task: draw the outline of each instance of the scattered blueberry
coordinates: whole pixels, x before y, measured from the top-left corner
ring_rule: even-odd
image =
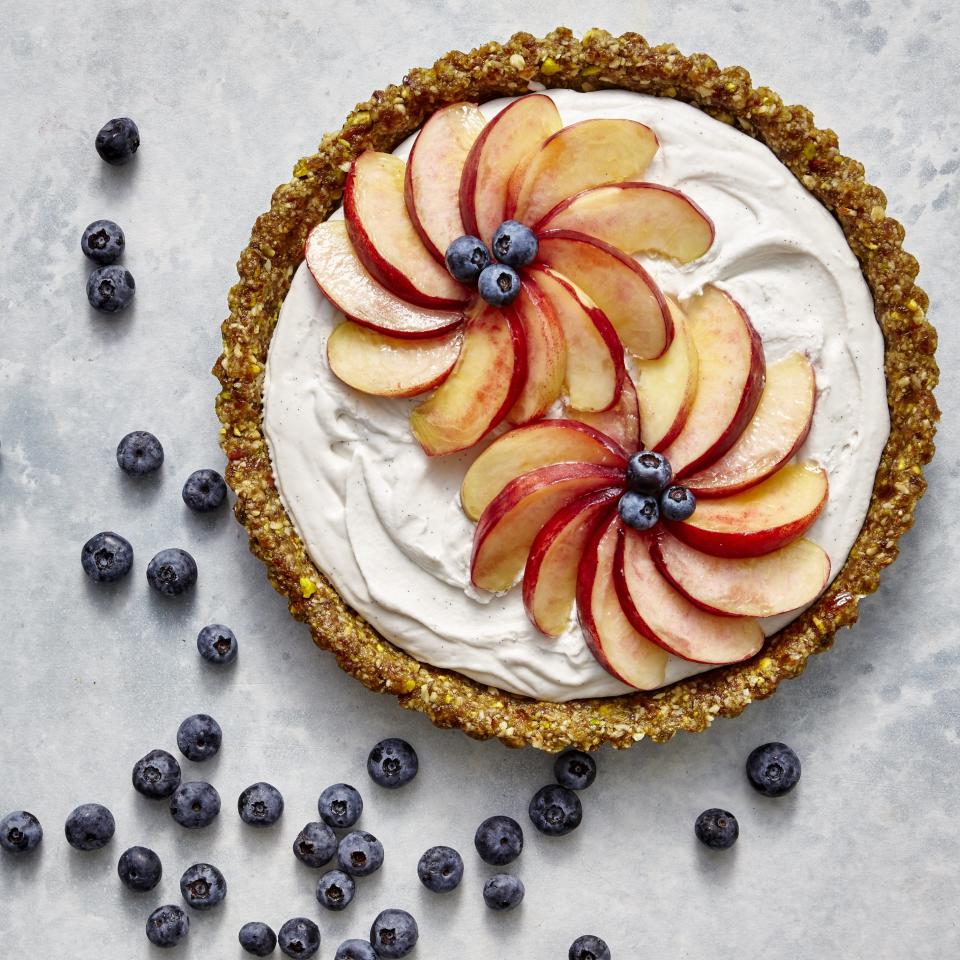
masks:
[[[398,909],[389,909],[381,912],[376,918],[371,926],[370,941],[378,958],[402,958],[413,950],[419,938],[419,931],[415,919],[408,912]]]
[[[419,764],[417,753],[410,744],[400,738],[389,738],[378,742],[370,752],[367,762],[367,771],[372,780],[379,785],[388,788],[399,788],[410,782],[417,775]]]
[[[584,935],[576,939],[569,949],[568,960],[611,960],[611,953],[605,941],[595,935]]]
[[[596,762],[590,754],[578,750],[570,749],[559,755],[554,762],[554,774],[558,783],[567,789],[581,791],[591,786],[596,777],[597,771]]]
[[[750,784],[760,793],[768,797],[780,797],[790,792],[797,784],[801,775],[801,764],[798,756],[788,745],[778,742],[771,742],[755,748],[748,757],[746,763],[746,771]]]
[[[374,835],[361,831],[353,831],[342,838],[338,847],[338,861],[340,868],[352,876],[357,877],[367,876],[377,871],[382,865],[384,857],[384,849],[382,844]]]
[[[221,474],[212,469],[205,468],[193,472],[184,483],[182,490],[182,499],[189,508],[197,512],[207,512],[217,509],[225,502],[227,495],[227,486]]]
[[[480,274],[491,262],[490,252],[479,238],[472,236],[461,236],[454,240],[447,249],[445,256],[445,263],[450,274],[461,283],[470,284],[476,283]]]
[[[170,801],[170,811],[174,820],[183,827],[190,829],[198,829],[208,826],[220,814],[221,802],[219,794],[211,784],[203,781],[188,781],[181,784],[172,795]]]
[[[693,493],[686,487],[679,485],[669,486],[660,496],[660,512],[665,519],[678,522],[685,520],[694,513],[696,506],[696,499]]]
[[[213,865],[206,863],[195,863],[182,874],[180,881],[180,889],[185,902],[193,908],[201,911],[211,909],[219,905],[227,895],[227,884],[222,872]]]
[[[0,848],[11,853],[23,853],[31,851],[38,846],[42,839],[43,833],[39,820],[32,814],[26,811],[14,811],[5,816],[0,822]]]
[[[333,911],[340,911],[344,909],[352,902],[355,892],[355,883],[352,877],[342,870],[335,869],[325,872],[320,878],[316,890],[316,900],[327,909]]]
[[[518,822],[507,816],[493,816],[482,822],[475,833],[475,847],[481,858],[490,865],[499,866],[508,864],[516,860],[522,852],[524,841],[522,829]]]
[[[210,759],[218,753],[222,742],[222,731],[220,726],[214,718],[205,714],[197,714],[186,718],[180,725],[177,732],[177,744],[182,754],[192,761],[200,762]]]
[[[321,819],[331,827],[344,828],[353,826],[361,816],[363,809],[363,803],[361,795],[353,786],[343,783],[337,783],[326,788],[321,794],[318,801],[318,809]]]
[[[307,918],[300,917],[288,920],[281,927],[278,936],[278,942],[282,953],[286,956],[302,960],[314,956],[319,949],[321,937],[319,928],[313,921]]]
[[[492,876],[485,882],[483,890],[484,901],[489,908],[497,912],[510,910],[518,906],[523,899],[526,890],[521,880],[513,874],[500,873]]]
[[[197,645],[200,655],[208,662],[219,665],[225,665],[231,663],[236,659],[238,652],[238,641],[232,630],[224,625],[220,624],[211,624],[202,628],[197,637]]]
[[[146,934],[151,943],[162,948],[170,948],[176,946],[189,932],[190,921],[188,915],[179,907],[175,905],[166,905],[158,908],[151,913],[146,922]]]
[[[357,939],[351,939],[344,942],[339,946],[333,960],[377,960],[377,955],[373,947],[370,942]]]
[[[264,957],[273,953],[277,943],[277,937],[273,930],[266,924],[261,922],[248,922],[239,930],[239,943],[246,952],[259,957]]]
[[[118,260],[124,252],[125,238],[123,230],[114,221],[102,219],[90,223],[83,232],[81,239],[81,250],[85,256],[101,265],[111,264]]]
[[[152,434],[146,431],[133,431],[122,438],[118,445],[116,453],[117,462],[121,470],[125,473],[132,476],[140,476],[152,473],[159,469],[164,460],[164,452],[160,441]]]
[[[573,831],[580,825],[582,818],[582,808],[580,800],[576,793],[558,784],[550,784],[540,789],[534,796],[529,805],[529,816],[536,829],[547,836],[563,836]]]
[[[628,488],[636,493],[649,494],[656,494],[663,490],[669,485],[672,478],[672,469],[668,461],[662,454],[651,451],[642,451],[632,454],[628,460],[626,480]]]
[[[463,877],[464,865],[462,858],[456,850],[446,846],[434,846],[426,851],[419,860],[417,870],[419,879],[426,888],[436,893],[444,893],[454,890],[460,883]]]
[[[178,596],[195,586],[198,572],[195,560],[187,551],[177,548],[169,548],[161,551],[152,558],[147,569],[147,580],[153,588],[163,595],[169,597]]]
[[[310,868],[319,868],[327,864],[337,852],[338,842],[333,830],[325,823],[313,821],[306,824],[293,843],[293,851],[296,858]]]
[[[97,152],[104,161],[112,165],[121,165],[129,162],[140,146],[140,139],[138,127],[131,118],[112,118],[99,131],[96,136],[95,145]]]
[[[126,850],[119,858],[117,869],[119,878],[125,886],[134,891],[143,892],[151,890],[159,883],[162,875],[162,866],[159,856],[151,849],[140,846],[135,846]]]
[[[267,827],[276,823],[280,818],[283,812],[284,804],[283,798],[279,790],[271,784],[261,781],[248,786],[240,795],[238,799],[238,811],[242,820],[249,825],[257,827]]]
[[[134,297],[136,284],[131,273],[124,267],[115,264],[96,268],[89,274],[86,285],[87,298],[92,307],[103,312],[114,313],[122,311],[129,306]]]
[[[538,251],[538,243],[535,233],[527,226],[515,220],[508,220],[501,223],[493,235],[492,246],[493,253],[497,260],[512,267],[517,268],[527,265],[535,259]]]
[[[68,816],[65,823],[65,835],[68,843],[77,850],[92,851],[100,849],[107,845],[115,833],[115,820],[110,810],[100,804],[92,803],[78,806]]]
[[[519,274],[511,267],[504,264],[491,264],[482,271],[478,280],[478,290],[483,300],[494,307],[504,307],[512,303],[519,294],[521,288]]]
[[[700,813],[695,823],[695,832],[698,839],[707,846],[713,849],[721,850],[731,848],[737,839],[739,834],[738,822],[733,814],[718,808],[712,808]]]
[[[655,526],[659,518],[659,509],[657,499],[652,496],[641,494],[632,491],[628,491],[620,497],[618,504],[618,512],[624,523],[638,531],[646,531]]]
[[[118,534],[108,531],[104,531],[93,536],[82,546],[81,561],[84,572],[93,580],[99,582],[115,582],[128,574],[133,565],[133,548],[127,540]]]
[[[181,769],[177,760],[168,752],[158,749],[151,751],[135,763],[132,773],[132,781],[134,789],[143,796],[153,799],[162,799],[171,796],[181,783]]]

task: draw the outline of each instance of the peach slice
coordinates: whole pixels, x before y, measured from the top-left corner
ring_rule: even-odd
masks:
[[[699,373],[699,356],[684,313],[675,302],[668,298],[674,329],[674,340],[666,352],[658,359],[649,361],[637,361],[637,393],[640,412],[641,436],[645,448],[658,451],[665,449],[677,438],[686,423],[697,392]]]
[[[622,482],[622,471],[611,467],[585,463],[555,463],[524,474],[511,481],[490,503],[481,516],[475,532],[470,578],[475,586],[492,592],[505,591],[514,584],[527,559],[532,543],[542,527],[558,511],[574,500],[590,492],[614,486]]]
[[[487,124],[473,145],[465,161],[459,192],[459,206],[466,233],[478,236],[489,244],[495,230],[506,217],[508,186],[512,172],[548,138],[562,127],[560,114],[552,100],[543,94],[532,94],[519,98],[508,105]]]
[[[556,637],[566,631],[575,597],[578,570],[584,550],[596,528],[610,512],[624,490],[617,487],[592,492],[572,502],[555,514],[541,529],[531,546],[523,577],[523,600],[529,617],[536,627],[547,636]]]
[[[470,519],[477,520],[489,504],[510,481],[537,468],[557,463],[584,462],[617,468],[625,478],[626,454],[614,441],[584,424],[568,420],[548,419],[514,429],[495,440],[478,456],[465,475],[461,488],[461,501],[464,511]]]
[[[566,126],[548,138],[531,157],[524,170],[523,179],[516,192],[515,217],[526,224],[535,224],[560,202],[587,189],[608,183],[640,179],[659,147],[657,137],[649,127],[636,121],[621,119],[590,119]]]
[[[344,192],[344,210],[348,233],[358,255],[371,274],[400,297],[414,304],[431,308],[453,308],[465,305],[471,296],[469,290],[454,280],[442,263],[438,263],[422,242],[408,214],[404,197],[405,163],[391,154],[366,151],[353,162],[347,177]]]
[[[464,319],[463,313],[428,309],[417,307],[394,295],[373,278],[358,258],[342,220],[321,222],[310,232],[305,245],[305,257],[307,265],[323,293],[337,309],[356,322],[389,335],[407,338],[431,338],[460,324]]]
[[[693,515],[686,521],[670,524],[670,531],[685,543],[703,552],[721,557],[756,557],[779,549],[804,535],[820,514],[828,498],[828,479],[825,470],[811,464],[793,464],[782,468],[765,481],[733,496],[699,501]]]
[[[722,458],[698,473],[685,479],[684,483],[699,497],[728,496],[763,481],[791,458],[802,445],[808,435],[813,416],[816,398],[815,374],[811,363],[804,355],[795,353],[768,367],[766,383],[754,416],[737,441]]]
[[[661,529],[651,548],[653,559],[660,573],[691,602],[702,609],[715,614],[731,616],[768,617],[798,609],[813,601],[821,592],[829,579],[830,561],[824,550],[810,540],[800,539],[778,550],[760,557],[735,559],[712,557],[689,546]]]
[[[606,411],[615,404],[620,395],[625,371],[623,347],[612,324],[586,294],[563,276],[545,267],[535,266],[526,270],[529,281],[543,291],[561,325],[565,342],[566,366],[565,382],[570,406],[586,412]]]
[[[754,415],[763,389],[765,372],[762,344],[746,313],[734,299],[716,287],[708,286],[700,296],[688,302],[686,311],[689,327],[699,359],[698,383],[696,393],[682,430],[669,446],[662,451],[672,465],[675,477],[682,477],[710,464],[728,451]]]
[[[334,330],[327,341],[327,358],[331,369],[338,378],[355,389],[371,395],[391,397],[411,397],[425,392],[439,385],[449,374],[456,362],[463,334],[458,330],[432,338],[422,339],[391,337],[350,321],[345,321]]]
[[[646,638],[631,625],[621,605],[614,583],[614,561],[620,529],[619,519],[615,514],[608,522],[598,527],[582,558],[577,578],[577,604],[580,623],[589,650],[604,669],[618,680],[637,689],[652,690],[665,683],[668,656],[666,651]]]
[[[434,257],[442,263],[445,253],[451,242],[466,233],[459,210],[459,190],[461,177],[467,155],[487,122],[476,105],[469,103],[454,103],[442,108],[430,117],[417,136],[407,161],[405,180],[405,200],[408,214],[423,243]]]
[[[539,235],[539,260],[559,273],[584,291],[612,323],[627,350],[642,359],[653,359],[663,354],[673,340],[673,324],[666,300],[654,281],[635,260],[608,244],[574,231],[550,230]]]
[[[429,456],[449,454],[471,447],[503,420],[515,401],[526,377],[525,347],[522,328],[514,314],[485,306],[467,321],[458,360],[453,370],[436,392],[412,411],[410,421],[413,434]]]
[[[634,452],[640,448],[640,418],[637,393],[631,375],[627,371],[623,381],[620,396],[614,406],[608,410],[594,413],[569,409],[565,410],[567,417],[591,426],[618,443],[628,452]]]
[[[643,182],[631,182],[598,187],[561,200],[537,225],[537,230],[566,229],[578,231],[604,241],[626,253],[654,253],[686,263],[703,256],[712,245],[716,233],[713,223],[703,210],[687,196],[676,190],[658,184]]]
[[[618,538],[614,563],[614,584],[624,612],[634,629],[664,649],[688,661],[717,665],[740,662],[755,654],[763,645],[764,633],[754,618],[721,616],[706,612],[693,604],[665,580],[658,570],[651,555],[652,535],[622,528]]]
[[[567,355],[563,329],[549,301],[538,287],[522,279],[520,294],[510,309],[514,311],[523,329],[526,346],[527,370],[526,380],[514,405],[506,416],[510,423],[520,425],[540,418],[560,396],[563,387]]]

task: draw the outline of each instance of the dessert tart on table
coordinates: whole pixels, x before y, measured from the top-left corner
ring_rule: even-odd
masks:
[[[550,750],[667,739],[680,730],[697,731],[771,693],[856,619],[859,600],[876,589],[922,494],[935,431],[936,338],[899,223],[887,216],[884,196],[802,106],[788,106],[739,67],[721,69],[711,58],[593,29],[581,40],[560,28],[541,40],[524,33],[469,53],[454,52],[363,102],[274,195],[241,257],[216,374],[223,385],[217,403],[238,517],[295,617],[362,683],[471,736]]]

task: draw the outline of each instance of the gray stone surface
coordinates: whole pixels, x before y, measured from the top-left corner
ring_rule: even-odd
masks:
[[[945,958],[960,950],[955,904],[958,846],[954,807],[960,782],[955,596],[958,390],[956,325],[960,116],[955,99],[960,12],[939,0],[791,4],[715,2],[708,4],[529,2],[264,3],[247,0],[183,4],[0,2],[0,223],[0,813],[25,806],[41,817],[47,836],[37,856],[0,859],[0,955],[106,960],[158,956],[142,935],[145,917],[158,903],[177,902],[180,871],[205,858],[225,871],[231,892],[220,910],[197,916],[181,957],[240,957],[235,935],[243,922],[304,914],[320,920],[327,958],[343,938],[362,935],[382,907],[407,907],[419,918],[422,958],[560,960],[578,933],[600,932],[618,960],[640,957]],[[356,686],[289,617],[230,515],[190,516],[179,498],[180,483],[195,467],[220,465],[210,369],[234,261],[272,189],[358,99],[451,48],[559,24],[630,29],[744,65],[788,100],[807,103],[889,195],[891,211],[903,219],[941,330],[945,426],[918,524],[858,626],[773,699],[702,735],[600,756],[600,778],[586,796],[584,826],[563,842],[529,836],[519,868],[528,889],[522,909],[501,917],[485,910],[479,893],[487,871],[472,852],[473,827],[492,812],[524,818],[527,798],[549,777],[549,758],[443,732]],[[312,897],[316,874],[294,861],[289,846],[326,784],[355,781],[367,799],[362,825],[386,841],[386,864],[343,914],[324,915]],[[225,729],[222,755],[204,766],[183,762],[188,778],[211,778],[223,795],[224,812],[212,829],[188,834],[128,785],[132,762],[151,747],[174,749],[179,720],[195,711],[210,711]],[[116,320],[95,315],[85,303],[80,231],[98,216],[116,218],[127,231],[127,264],[138,280],[136,306]],[[797,747],[805,766],[801,787],[780,803],[754,796],[741,773],[746,753],[759,742],[783,738]],[[82,541],[101,528],[124,533],[136,547],[136,573],[114,590],[85,582],[78,560]],[[422,773],[410,788],[387,794],[367,781],[363,760],[371,743],[392,733],[409,738],[419,749]],[[155,551],[174,544],[190,548],[200,564],[200,586],[188,601],[170,603],[148,594],[143,568]],[[84,855],[66,847],[61,824],[75,803],[106,802],[117,816],[117,836],[106,850]],[[135,427],[155,431],[168,452],[161,476],[135,483],[119,473],[112,458],[117,439]],[[442,900],[421,889],[414,870],[420,852],[436,842],[458,846],[468,864],[463,888]],[[107,118],[126,113],[140,123],[143,145],[133,166],[108,169],[93,152],[93,134]],[[279,828],[253,832],[235,814],[238,792],[258,778],[277,783],[288,802]],[[121,850],[137,842],[155,847],[164,861],[165,879],[153,894],[122,891],[114,869]],[[692,839],[693,817],[712,804],[727,806],[741,818],[741,841],[727,856],[711,856]],[[236,668],[220,675],[199,662],[193,640],[202,624],[218,620],[234,626],[242,647]]]

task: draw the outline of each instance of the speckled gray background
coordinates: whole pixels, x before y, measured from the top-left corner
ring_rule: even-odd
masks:
[[[142,935],[151,908],[178,899],[178,874],[195,860],[210,859],[227,874],[231,893],[221,910],[195,919],[181,957],[240,957],[235,933],[246,920],[314,916],[323,928],[325,959],[385,906],[408,907],[421,921],[420,958],[562,960],[575,935],[592,930],[608,938],[615,958],[943,958],[957,954],[958,645],[955,609],[958,382],[956,328],[960,116],[956,102],[960,12],[942,0],[775,3],[465,2],[278,3],[249,0],[164,4],[0,1],[0,774],[0,812],[25,806],[42,818],[47,838],[35,857],[0,857],[0,955],[106,960],[159,956]],[[540,33],[559,23],[639,32],[748,67],[756,80],[809,107],[888,194],[890,211],[904,220],[940,330],[946,424],[916,528],[857,627],[772,699],[702,735],[600,756],[601,776],[586,796],[584,826],[563,842],[532,836],[518,866],[528,888],[523,908],[503,917],[486,912],[478,896],[485,870],[472,851],[473,827],[486,815],[504,811],[524,820],[527,799],[548,777],[549,759],[441,731],[360,688],[316,650],[271,589],[233,518],[190,516],[178,496],[183,477],[198,466],[221,465],[210,375],[235,259],[272,189],[358,99],[444,52],[523,29]],[[312,896],[315,874],[293,861],[289,846],[326,783],[356,781],[368,800],[362,824],[387,844],[386,864],[343,915],[323,915]],[[214,713],[226,730],[223,753],[205,767],[183,762],[188,778],[210,777],[224,796],[224,813],[211,829],[189,834],[129,788],[132,761],[155,745],[173,749],[178,721],[199,709]],[[115,320],[96,315],[86,305],[79,236],[87,221],[106,216],[123,224],[138,292],[134,308]],[[759,742],[781,738],[796,746],[805,764],[802,786],[781,803],[754,797],[741,772],[746,753]],[[136,547],[136,573],[114,590],[86,583],[78,562],[80,544],[93,532],[114,528]],[[389,795],[368,783],[363,765],[368,746],[389,733],[408,737],[421,752],[421,776],[405,791]],[[187,546],[200,563],[199,588],[186,602],[164,602],[149,594],[142,571],[155,550]],[[93,799],[114,809],[119,831],[107,850],[83,855],[65,846],[61,823],[74,804]],[[434,843],[451,843],[466,854],[467,876],[459,892],[441,900],[421,890],[414,873],[417,856]],[[112,455],[118,438],[135,427],[155,431],[168,452],[161,477],[134,484],[118,472]],[[144,145],[131,167],[109,169],[93,153],[93,135],[106,118],[127,114],[138,120]],[[288,805],[280,828],[255,833],[233,811],[239,790],[261,777],[281,787]],[[123,892],[114,871],[118,853],[135,842],[155,847],[166,866],[161,887],[146,896]],[[709,855],[691,836],[694,815],[711,804],[727,806],[741,818],[741,841],[727,856]],[[199,626],[215,619],[233,625],[243,648],[236,669],[220,675],[200,663],[193,642]]]

